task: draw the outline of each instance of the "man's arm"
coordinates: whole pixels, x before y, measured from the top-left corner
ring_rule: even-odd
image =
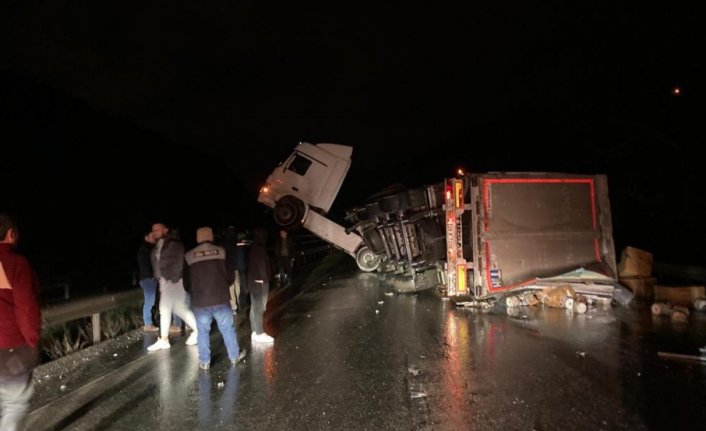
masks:
[[[26,343],[32,347],[36,347],[40,337],[41,327],[41,313],[38,300],[39,285],[36,275],[25,258],[21,257],[12,281],[12,291],[15,308],[15,318]]]

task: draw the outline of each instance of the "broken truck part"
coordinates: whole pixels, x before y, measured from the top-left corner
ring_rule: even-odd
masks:
[[[512,292],[568,285],[579,295],[611,297],[616,279],[616,268],[607,180],[605,176],[543,173],[495,173],[467,174],[420,188],[390,187],[371,197],[363,204],[348,211],[346,218],[351,225],[345,228],[325,217],[350,167],[352,148],[333,144],[310,144],[302,143],[268,178],[257,200],[273,209],[275,221],[284,228],[304,227],[355,258],[360,270],[395,275],[398,284],[408,284],[413,291],[441,285],[447,296],[468,296],[478,298],[502,297]]]

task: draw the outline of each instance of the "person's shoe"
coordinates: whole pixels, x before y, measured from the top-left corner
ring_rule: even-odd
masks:
[[[171,325],[169,329],[169,332],[172,333],[181,333],[181,328],[178,327],[174,325]]]
[[[256,342],[265,343],[272,343],[274,342],[274,338],[264,332],[260,334],[255,334],[254,339]]]
[[[239,355],[236,359],[231,360],[231,364],[234,365],[236,365],[245,359],[247,352],[245,349],[241,349]]]
[[[197,334],[196,332],[192,332],[187,339],[185,343],[185,344],[190,346],[198,344],[197,343]]]
[[[209,370],[210,366],[210,363],[199,362],[199,364],[198,366],[200,370]]]
[[[159,330],[159,328],[153,325],[145,325],[143,328],[144,332],[158,332]]]
[[[170,348],[170,344],[168,340],[164,340],[160,337],[156,342],[147,348],[148,351],[155,351],[164,349],[168,349]]]

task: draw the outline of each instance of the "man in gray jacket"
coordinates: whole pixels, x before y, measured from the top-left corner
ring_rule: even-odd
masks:
[[[197,240],[198,246],[186,252],[185,257],[186,261],[189,266],[189,275],[192,297],[192,306],[197,321],[198,333],[199,368],[203,370],[209,369],[211,360],[209,335],[213,318],[215,319],[227,350],[230,361],[234,366],[246,356],[246,350],[240,351],[233,323],[233,311],[230,305],[230,298],[229,287],[233,280],[234,268],[228,268],[225,249],[213,244],[213,233],[210,227],[202,227],[197,230]]]
[[[182,318],[193,331],[186,341],[186,345],[196,345],[198,334],[197,327],[194,315],[188,306],[186,292],[184,288],[182,279],[184,256],[184,248],[181,242],[169,236],[169,228],[163,223],[155,223],[152,227],[152,233],[157,241],[151,255],[154,277],[159,281],[160,297],[159,305],[160,317],[160,338],[152,345],[148,347],[148,351],[152,351],[170,348],[168,336],[173,313]]]

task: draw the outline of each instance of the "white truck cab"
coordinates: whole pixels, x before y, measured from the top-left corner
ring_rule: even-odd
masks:
[[[307,207],[313,207],[323,214],[328,212],[337,194],[350,167],[351,161],[352,147],[334,144],[318,144],[300,143],[294,150],[292,154],[271,173],[267,179],[267,183],[261,190],[258,201],[274,209],[281,198],[290,196],[299,200]]]
[[[346,232],[346,229],[325,217],[338,193],[350,167],[353,147],[327,143],[316,144],[300,143],[286,160],[282,163],[268,176],[266,184],[261,188],[258,198],[259,202],[273,209],[275,222],[286,229],[293,229],[302,226],[308,230],[359,260],[376,264],[375,255],[367,250],[360,236],[354,232]],[[367,267],[374,266],[367,262]]]

